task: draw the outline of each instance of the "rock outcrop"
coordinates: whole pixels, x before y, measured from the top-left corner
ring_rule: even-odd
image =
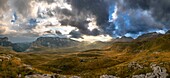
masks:
[[[99,77],[102,78],[119,78],[121,77],[117,77],[112,75],[103,75]]]
[[[135,62],[131,62],[128,66],[128,68],[134,69],[134,70],[138,69],[142,69],[144,67]]]
[[[137,75],[133,75],[132,78],[167,78],[168,76],[167,70],[163,67],[158,66],[155,64],[151,64],[150,68],[151,67],[153,71],[154,72],[143,74]]]

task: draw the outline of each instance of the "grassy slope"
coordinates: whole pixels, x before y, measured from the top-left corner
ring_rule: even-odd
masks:
[[[26,65],[25,67],[25,65],[21,60],[20,58],[14,56],[18,54],[17,53],[12,51],[8,48],[4,48],[0,47],[0,78],[17,78],[19,77],[19,73],[20,74],[22,78],[24,78],[24,75],[30,74],[36,72],[36,71],[28,69]]]
[[[106,50],[92,50],[81,52],[76,52],[56,53],[58,52],[52,53],[47,53],[51,51],[49,50],[42,53],[27,53],[13,54],[17,57],[21,58],[23,62],[45,72],[43,73],[57,73],[65,75],[78,75],[82,76],[86,78],[95,78],[100,75],[106,74],[115,75],[121,77],[121,78],[130,77],[135,74],[140,74],[150,72],[152,71],[149,67],[151,63],[155,63],[167,69],[169,74],[170,74],[170,47],[169,49],[170,43],[170,35],[166,35],[160,37],[153,40],[141,42],[123,43],[116,43],[112,45],[113,46]],[[128,64],[131,62],[135,62],[134,61],[145,67],[144,69],[134,69],[128,68]]]

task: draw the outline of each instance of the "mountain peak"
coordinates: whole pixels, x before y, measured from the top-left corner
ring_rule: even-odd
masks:
[[[157,32],[153,32],[151,33],[147,33],[140,36],[135,40],[138,41],[147,41],[158,37],[162,35],[163,34],[155,33]]]
[[[32,43],[32,47],[46,47],[55,48],[59,48],[70,47],[78,45],[79,42],[77,41],[72,40],[68,38],[64,38],[54,37],[38,37],[40,38],[36,38],[38,39]]]
[[[134,40],[132,37],[130,37],[122,36],[121,38],[117,38],[112,40],[114,42],[130,42]]]

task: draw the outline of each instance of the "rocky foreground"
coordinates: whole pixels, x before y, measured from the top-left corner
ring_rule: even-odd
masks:
[[[64,53],[57,50],[54,50],[44,51],[40,53],[33,52],[17,53],[13,51],[12,51],[8,48],[4,48],[0,47],[0,77],[3,78],[170,78],[170,47],[169,49],[170,43],[170,34],[164,35],[160,35],[155,37],[155,34],[152,35],[154,36],[150,38],[150,36],[147,38],[142,38],[138,41],[128,42],[119,42],[115,43],[110,46],[103,49],[97,49],[82,51],[76,51],[70,52],[73,50],[71,49],[70,49]],[[49,52],[54,51],[51,53]]]
[[[137,75],[133,75],[132,78],[168,78],[168,74],[166,68],[158,66],[156,64],[152,64],[151,63],[150,68],[152,68],[153,72],[148,73],[144,74]],[[33,75],[26,75],[25,78],[82,78],[79,76],[71,76],[69,77],[57,74],[41,74],[43,75],[39,74],[35,74]],[[130,63],[129,66],[130,68],[139,69],[137,68],[141,69],[144,68],[142,66],[137,63],[133,62],[134,63]],[[117,77],[112,75],[101,75],[100,78],[119,78],[121,77]],[[129,78],[128,76],[127,78]]]
[[[11,54],[0,54],[0,61],[1,65],[2,65],[1,69],[3,69],[7,68],[2,66],[5,65],[6,63],[6,66],[10,68],[7,64],[8,63],[9,64],[13,64],[10,66],[16,66],[14,67],[19,69],[23,68],[23,70],[28,70],[24,72],[26,72],[30,71],[34,71],[34,72],[25,74],[22,74],[23,71],[20,70],[20,72],[16,73],[18,75],[14,77],[15,78],[15,77],[18,78],[23,78],[23,75],[26,78],[83,78],[80,76],[73,76],[63,75],[52,73],[54,74],[44,74],[37,71],[35,72],[35,70],[37,70],[29,65],[22,63],[21,59]],[[152,70],[152,72],[146,73],[144,74],[134,75],[133,74],[131,78],[168,78],[168,74],[166,68],[159,66],[155,64],[151,63],[150,66],[150,67]],[[128,68],[131,69],[136,69],[134,70],[140,69],[144,69],[145,67],[141,65],[136,62],[131,62],[130,64],[129,62]],[[100,76],[96,76],[96,78],[121,78],[116,76],[110,75],[102,75]],[[10,76],[5,76],[8,77],[13,77],[9,75]],[[15,72],[14,70],[11,71]]]

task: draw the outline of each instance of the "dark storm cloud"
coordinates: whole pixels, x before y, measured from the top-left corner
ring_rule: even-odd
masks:
[[[88,23],[92,21],[87,21],[85,19],[82,19],[83,20],[79,19],[78,21],[75,21],[74,19],[70,19],[69,21],[67,18],[66,20],[63,20],[59,22],[63,25],[65,26],[65,25],[69,25],[78,28],[79,29],[79,33],[81,33],[81,34],[85,34],[85,35],[93,35],[94,36],[100,35],[100,31],[98,29],[94,29],[91,31],[88,29]],[[75,33],[74,31],[71,33],[72,35]],[[76,35],[77,35],[77,34]],[[76,37],[77,37],[77,36]]]
[[[94,36],[97,36],[101,34],[101,31],[97,29],[94,29],[90,32],[93,33]]]
[[[108,2],[107,4],[106,0],[67,0],[69,4],[70,3],[71,4],[73,8],[78,10],[79,13],[82,12],[85,14],[86,12],[90,12],[97,17],[97,24],[99,25],[103,24],[103,23],[108,21],[108,15],[109,17],[108,12]]]
[[[112,13],[115,11],[115,6],[117,6],[118,10],[116,14],[117,14],[117,16],[116,20],[109,23],[105,23],[105,25],[101,27],[107,34],[114,36],[123,36],[128,33],[133,34],[139,34],[140,32],[144,32],[146,33],[152,31],[168,29],[170,28],[170,1],[168,0],[115,0],[114,3],[112,3],[108,4],[110,9],[108,10],[113,10],[113,12]],[[109,13],[109,17],[113,14]],[[108,0],[108,2],[110,1],[112,0]]]
[[[166,23],[170,22],[170,0],[125,0],[125,1],[129,7],[130,8],[139,9],[140,8],[144,10],[147,10],[152,12],[152,16],[158,21],[165,23]]]
[[[150,4],[151,0],[124,0],[125,2],[128,6],[128,8],[134,8],[132,9],[141,8],[146,10],[150,8]]]
[[[75,27],[76,27],[80,30],[79,31],[81,34],[90,35],[96,36],[101,34],[104,33],[99,30],[97,29],[95,29],[91,31],[88,28],[88,24],[92,21],[87,21],[87,18],[89,18],[89,16],[92,16],[96,18],[97,25],[98,25],[100,29],[102,29],[102,30],[106,28],[105,24],[108,22],[109,13],[108,12],[109,3],[114,1],[111,0],[67,0],[67,3],[72,5],[72,11],[65,9],[57,9],[57,11],[66,16],[70,18],[60,20],[60,23],[63,25],[69,25]]]
[[[65,20],[60,21],[61,24],[64,25],[68,25],[76,27],[81,31],[79,32],[86,33],[87,30],[88,32],[88,30],[86,25],[90,22],[84,20],[80,20],[78,21],[65,19]]]
[[[73,31],[70,32],[69,34],[70,34],[72,38],[81,38],[82,37],[82,33],[81,33],[78,31],[73,30]]]
[[[23,29],[30,26],[26,25],[25,25],[27,22],[34,26],[33,28],[39,25],[36,23],[42,23],[40,22],[34,21],[36,20],[30,21],[29,19],[33,18],[42,20],[43,19],[46,25],[46,21],[50,22],[49,26],[54,26],[57,24],[53,25],[52,23],[59,21],[61,24],[61,26],[71,26],[76,28],[80,31],[75,30],[70,33],[71,36],[75,38],[79,38],[83,35],[90,35],[95,36],[103,34],[108,34],[111,36],[123,36],[128,33],[134,34],[138,34],[140,32],[147,32],[155,30],[162,30],[165,28],[170,28],[170,0],[4,0],[0,0],[0,18],[3,18],[2,13],[3,11],[3,13],[10,9],[10,13],[16,12],[18,16],[18,21],[20,26],[21,24]],[[93,23],[94,22],[98,23],[97,24],[97,29],[89,30],[89,23]],[[116,9],[117,7],[117,13],[115,13],[115,17],[114,21],[109,21],[110,17],[112,17],[112,13],[114,13]],[[25,24],[21,21],[19,20],[24,19],[26,18]],[[93,18],[96,20],[87,20],[87,18]],[[36,13],[36,8],[39,8],[38,13]],[[48,20],[55,17],[56,21],[54,20]],[[20,15],[24,16],[25,18],[21,18]],[[66,4],[69,3],[71,7],[70,7]],[[32,28],[27,29],[31,31]],[[45,5],[42,8],[41,5]],[[17,27],[12,26],[15,28]],[[38,7],[35,6],[37,5]],[[70,9],[67,8],[72,8]]]
[[[61,14],[65,14],[64,15],[69,17],[69,16],[73,17],[71,16],[75,16],[75,13],[74,13],[67,9],[63,9],[58,8],[57,7],[55,11]]]
[[[141,10],[137,9],[139,10],[127,10],[127,11],[123,13],[123,12],[118,15],[119,19],[118,17],[116,21],[115,21],[113,26],[117,27],[117,29],[114,29],[112,30],[117,32],[115,34],[120,36],[124,36],[126,33],[137,34],[140,32],[147,32],[155,30],[163,30],[164,26],[164,25],[160,23],[155,21],[148,11]]]

